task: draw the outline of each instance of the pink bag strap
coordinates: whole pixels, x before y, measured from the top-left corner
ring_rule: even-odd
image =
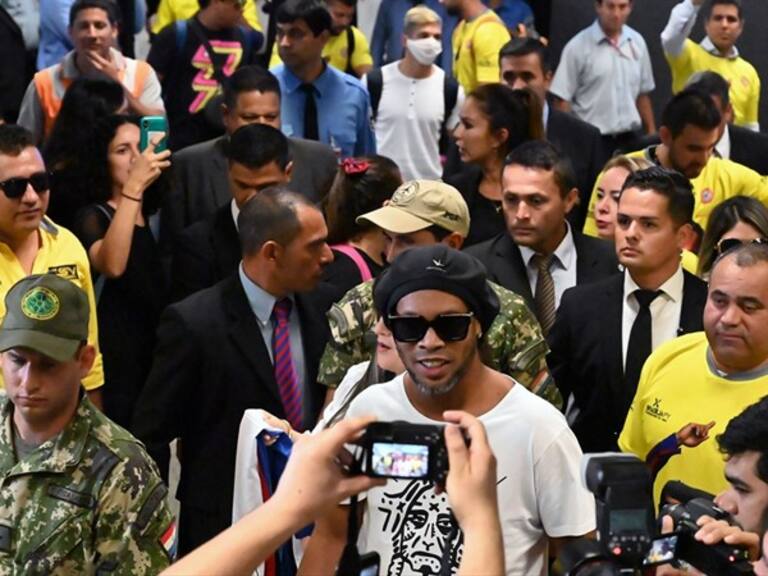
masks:
[[[360,273],[363,283],[373,278],[372,274],[369,267],[364,259],[354,247],[348,244],[336,244],[329,247],[349,257],[356,265]]]

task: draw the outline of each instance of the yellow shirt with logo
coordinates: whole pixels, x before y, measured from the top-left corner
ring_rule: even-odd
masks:
[[[348,41],[346,30],[338,35],[330,37],[323,50],[322,56],[330,65],[339,70],[346,73],[348,62]],[[351,58],[351,65],[354,70],[361,66],[372,66],[373,62],[368,42],[364,35],[358,28],[351,26],[352,33],[354,37],[354,51]],[[277,50],[277,42],[273,45],[273,49],[269,64],[270,68],[282,63],[282,61]]]
[[[201,9],[197,0],[161,0],[158,6],[156,14],[156,19],[151,28],[152,33],[157,34],[170,24],[178,20],[185,20],[190,18]],[[256,30],[262,30],[258,17],[256,4],[256,0],[246,0],[243,9],[243,17],[250,26]]]
[[[736,196],[751,196],[768,206],[768,180],[753,170],[730,160],[712,156],[699,176],[691,181],[695,196],[695,200],[693,220],[705,230],[707,225],[710,213],[720,203],[729,198]],[[602,172],[597,178],[591,195],[583,232],[591,236],[598,236],[597,227],[594,215],[594,207],[597,201],[597,184],[602,176]],[[650,161],[654,160],[649,154],[649,149],[629,153],[629,157],[643,157]]]
[[[453,33],[452,42],[454,61],[454,73],[466,95],[483,83],[498,83],[500,75],[499,60],[500,49],[510,40],[510,34],[503,22],[492,10],[488,10],[470,22],[463,20],[458,24]]]
[[[718,448],[715,438],[724,431],[729,421],[768,393],[768,373],[766,369],[729,377],[717,374],[707,357],[709,348],[705,333],[699,332],[677,338],[659,347],[648,359],[644,365],[636,393],[618,442],[621,451],[632,453],[644,460],[654,446],[689,423],[702,423],[715,422],[708,439],[696,448],[683,447],[681,454],[672,457],[660,471],[654,484],[654,500],[658,503],[661,490],[668,480],[679,480],[694,487],[716,494],[728,487],[724,474],[724,459]]]
[[[89,320],[89,332],[88,343],[96,347],[97,355],[93,367],[83,380],[83,386],[88,390],[99,388],[104,384],[104,376],[102,360],[98,345],[98,326],[96,314],[96,304],[87,254],[78,239],[68,230],[54,224],[45,218],[41,223],[39,230],[41,244],[32,268],[32,274],[53,273],[61,277],[72,281],[87,293],[91,312]],[[7,244],[0,242],[0,319],[6,315],[5,298],[7,293],[16,282],[27,276],[16,256]],[[4,385],[0,373],[0,388]]]
[[[760,78],[755,68],[748,62],[741,57],[731,58],[726,58],[712,54],[698,44],[687,38],[680,55],[674,57],[669,54],[665,53],[672,75],[672,84],[673,94],[681,91],[691,76],[699,71],[713,71],[724,77],[730,85],[729,95],[734,112],[734,123],[741,126],[751,127],[758,124],[758,115],[761,85]]]

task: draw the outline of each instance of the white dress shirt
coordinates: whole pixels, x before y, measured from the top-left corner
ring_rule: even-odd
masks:
[[[662,292],[650,305],[650,309],[652,321],[652,351],[662,344],[678,336],[682,306],[684,279],[682,267],[678,266],[677,271],[658,289]],[[639,310],[639,305],[633,293],[640,289],[627,270],[625,271],[622,314],[622,345],[623,363],[625,367],[630,334]]]
[[[576,285],[577,281],[576,267],[577,263],[577,254],[570,227],[567,223],[567,233],[553,254],[554,257],[550,266],[550,271],[555,287],[555,309],[557,309],[564,291]],[[529,282],[531,289],[531,293],[535,295],[538,277],[538,270],[532,260],[536,252],[526,246],[519,246],[521,255],[525,264]]]

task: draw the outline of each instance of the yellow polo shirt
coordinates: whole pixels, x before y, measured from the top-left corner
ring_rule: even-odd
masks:
[[[198,0],[161,0],[158,6],[155,23],[151,26],[152,33],[157,34],[164,28],[170,24],[178,20],[185,20],[190,18],[200,10]],[[262,30],[258,17],[256,4],[255,0],[247,0],[243,9],[243,17],[250,26],[256,30]]]
[[[734,112],[734,124],[742,126],[751,127],[758,124],[758,115],[761,85],[760,78],[754,67],[747,61],[740,57],[732,58],[726,58],[712,54],[690,39],[686,39],[681,54],[675,57],[665,53],[665,57],[671,69],[673,94],[681,91],[691,76],[699,71],[710,71],[718,73],[726,79],[730,85],[729,96]]]
[[[45,217],[41,223],[39,229],[41,244],[33,265],[32,274],[53,273],[61,277],[72,281],[87,293],[91,311],[89,322],[89,333],[88,342],[97,349],[96,359],[90,372],[82,381],[85,390],[94,390],[104,385],[104,375],[102,358],[98,345],[98,326],[96,314],[96,304],[87,254],[78,239],[68,230],[56,225]],[[13,252],[7,244],[0,242],[0,318],[5,317],[5,296],[12,286],[27,275]],[[4,387],[1,373],[0,375],[0,387]]]
[[[691,180],[695,196],[694,214],[693,220],[705,230],[708,222],[709,216],[715,206],[727,199],[736,196],[751,196],[768,206],[768,180],[753,170],[730,160],[712,156],[697,178]],[[602,176],[602,172],[597,178],[590,199],[584,229],[584,233],[591,236],[597,236],[597,228],[594,215],[594,207],[597,200],[597,184]],[[627,154],[631,157],[642,157],[654,163],[649,148]]]
[[[346,30],[338,35],[330,37],[323,50],[322,57],[333,67],[343,72],[346,72],[348,61],[348,55],[349,51],[347,39],[347,33]],[[351,65],[353,69],[363,66],[373,66],[373,61],[368,42],[362,32],[357,28],[353,26],[351,28],[354,39],[354,51],[351,58]],[[277,41],[273,46],[273,50],[270,58],[269,67],[271,68],[282,63],[282,61],[277,50]]]
[[[454,74],[466,95],[483,83],[498,83],[500,74],[499,61],[499,51],[510,39],[510,33],[501,19],[492,10],[488,10],[470,22],[463,20],[458,24],[453,33],[452,42],[454,61]]]

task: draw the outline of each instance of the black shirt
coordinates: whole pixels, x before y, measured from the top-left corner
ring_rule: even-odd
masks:
[[[464,248],[490,239],[501,233],[506,231],[504,217],[501,202],[489,199],[482,195],[479,190],[483,175],[481,169],[476,166],[467,165],[459,173],[445,179],[447,183],[455,187],[463,196],[468,206],[470,215],[470,229],[469,234],[464,243]]]

